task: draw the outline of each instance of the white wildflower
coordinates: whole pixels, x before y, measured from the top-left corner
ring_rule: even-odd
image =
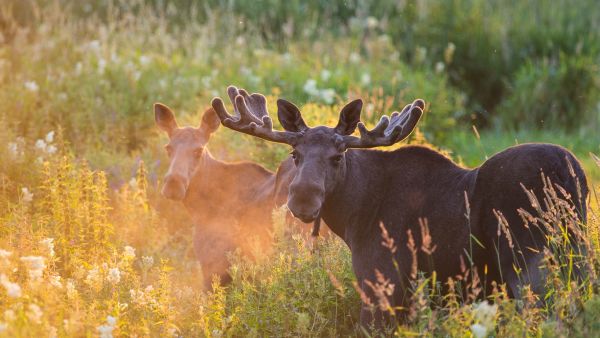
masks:
[[[101,47],[100,41],[98,40],[93,40],[89,42],[87,46],[87,49],[93,52],[99,52]]]
[[[471,328],[471,332],[475,338],[485,338],[487,333],[488,332],[486,327],[480,324],[474,324],[469,328]]]
[[[8,144],[8,150],[10,154],[13,158],[18,156],[19,154],[18,144],[15,142],[11,142],[9,143]]]
[[[43,315],[43,313],[41,309],[38,305],[31,303],[33,304],[29,304],[28,309],[26,313],[27,318],[34,323],[39,324],[41,323],[41,319]]]
[[[125,259],[130,260],[131,260],[135,259],[136,255],[135,252],[135,248],[134,248],[130,246],[125,246],[124,249],[123,255]]]
[[[45,267],[46,269],[45,258],[40,256],[26,256],[19,259],[27,266],[29,277],[33,282],[38,281],[42,277]]]
[[[371,29],[375,28],[378,26],[379,22],[377,18],[370,16],[366,18],[366,26]]]
[[[52,326],[49,327],[48,336],[50,338],[57,338],[58,336],[58,331],[56,327]]]
[[[50,145],[46,148],[46,152],[51,155],[52,154],[56,153],[57,149],[54,145]]]
[[[40,242],[40,243],[44,248],[46,252],[49,257],[53,257],[55,255],[54,246],[54,239],[52,238],[46,238],[41,241]]]
[[[12,252],[2,249],[0,249],[0,264],[3,265],[8,264],[9,262],[9,258],[12,256]]]
[[[66,283],[66,289],[67,297],[70,299],[74,299],[77,295],[78,293],[76,289],[74,281],[72,279],[68,279]]]
[[[14,311],[15,310],[9,309],[4,312],[4,318],[7,322],[11,322],[15,320],[16,319],[16,315]]]
[[[36,92],[40,89],[39,88],[38,84],[34,81],[27,81],[24,83],[24,87],[28,90],[32,92]]]
[[[350,62],[355,64],[359,63],[361,59],[359,54],[355,52],[352,52],[349,56],[349,60]]]
[[[16,283],[10,282],[10,281],[6,275],[2,274],[0,274],[0,283],[6,290],[8,296],[12,298],[16,298],[21,297],[22,292],[21,291],[21,287]]]
[[[319,91],[317,87],[317,83],[316,80],[312,79],[308,79],[305,83],[303,87],[304,92],[312,96],[317,96],[319,93]]]
[[[47,145],[45,141],[42,139],[38,139],[35,144],[35,148],[45,152],[46,150]]]
[[[8,329],[8,325],[5,323],[0,322],[0,333],[1,333],[7,330]]]
[[[137,179],[136,177],[132,177],[128,183],[131,189],[132,188],[133,190],[137,190],[138,185],[137,183]]]
[[[152,267],[154,264],[154,260],[152,256],[143,256],[142,259],[142,263],[144,267],[144,268],[148,269]]]
[[[33,193],[31,193],[27,187],[23,187],[21,190],[23,197],[22,195],[22,200],[27,203],[31,202],[33,199]]]
[[[97,287],[101,285],[102,283],[102,278],[100,274],[99,267],[95,266],[90,270],[89,270],[87,275],[84,281],[86,284],[92,287]]]
[[[62,92],[58,94],[57,97],[60,101],[66,101],[68,99],[68,95],[66,93]]]
[[[54,137],[55,133],[54,131],[50,131],[50,132],[46,134],[45,139],[46,142],[48,143],[52,143],[54,141]]]
[[[114,267],[116,268],[111,268],[108,273],[107,278],[108,281],[113,284],[118,284],[120,281],[121,277],[121,273],[118,267]]]
[[[369,73],[364,73],[361,75],[361,79],[360,81],[363,86],[366,86],[370,84],[371,82],[371,77]]]
[[[442,73],[445,69],[445,64],[442,62],[437,62],[435,66],[435,72],[439,74],[440,73]]]
[[[323,101],[327,104],[330,104],[334,103],[336,94],[334,89],[328,88],[329,89],[324,89],[320,91],[320,96]]]
[[[320,74],[321,80],[326,81],[330,79],[331,75],[331,71],[327,70],[328,69],[323,69]]]
[[[144,66],[148,65],[151,61],[151,57],[150,57],[146,55],[142,55],[141,57],[140,55],[140,63],[143,67]]]
[[[80,75],[82,73],[83,67],[83,66],[81,62],[77,62],[75,66],[75,73],[76,75]]]
[[[49,277],[49,281],[51,285],[59,289],[63,287],[62,283],[61,282],[61,276],[57,275],[52,275]]]
[[[105,59],[101,58],[99,58],[97,64],[98,68],[98,72],[99,74],[103,74],[105,71],[107,65],[107,61]]]
[[[114,337],[112,333],[116,325],[116,318],[111,316],[107,316],[106,322],[108,323],[99,326],[98,325],[97,330],[99,333],[100,338],[110,338]]]
[[[492,305],[485,301],[473,305],[473,312],[475,324],[471,325],[471,331],[475,337],[485,337],[487,333],[494,330],[495,324],[495,318],[498,308],[496,304]]]

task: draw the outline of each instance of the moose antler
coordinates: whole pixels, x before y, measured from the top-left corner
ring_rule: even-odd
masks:
[[[272,130],[273,124],[267,109],[266,99],[264,95],[257,93],[249,94],[243,89],[239,89],[234,86],[229,86],[227,89],[228,95],[234,107],[234,116],[230,115],[227,111],[221,98],[217,97],[213,99],[211,104],[217,114],[223,125],[231,129],[278,143],[293,144],[299,133],[293,132]]]
[[[390,117],[384,115],[372,130],[368,130],[362,122],[359,122],[358,126],[360,137],[352,136],[344,136],[345,144],[347,148],[368,148],[380,146],[388,146],[398,142],[407,137],[412,131],[422,115],[425,104],[424,100],[418,99],[411,104],[406,105],[401,112],[393,112]]]

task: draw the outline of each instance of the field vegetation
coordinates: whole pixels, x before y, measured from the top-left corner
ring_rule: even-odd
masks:
[[[192,226],[181,205],[159,196],[161,179],[169,162],[163,147],[167,138],[155,127],[152,104],[160,101],[175,109],[179,123],[196,126],[213,96],[225,97],[229,83],[267,95],[271,106],[279,96],[299,104],[308,125],[333,124],[343,103],[360,96],[365,102],[362,118],[368,125],[419,97],[428,102],[424,119],[409,142],[438,148],[463,165],[476,166],[500,149],[522,142],[553,142],[571,149],[586,168],[591,192],[587,224],[580,224],[563,204],[567,197],[549,188],[541,210],[529,220],[553,230],[545,267],[551,275],[542,307],[534,294],[525,292],[522,299],[508,300],[504,286],[485,291],[471,278],[450,282],[468,284],[468,293],[437,294],[436,281],[422,277],[413,285],[414,305],[408,322],[390,329],[399,336],[503,337],[530,336],[558,337],[571,336],[589,337],[600,334],[600,209],[597,196],[600,187],[600,141],[600,13],[596,0],[526,0],[370,1],[355,0],[273,1],[49,0],[8,0],[0,2],[0,325],[0,337],[119,336],[207,336],[357,336],[367,332],[357,324],[362,295],[355,288],[349,252],[342,241],[331,235],[312,247],[305,236],[286,221],[284,209],[273,212],[275,249],[252,261],[232,252],[232,284],[224,288],[215,281],[212,293],[201,289],[200,265],[195,261],[191,242]],[[227,160],[254,160],[274,170],[290,149],[220,128],[208,146],[215,157]],[[564,234],[567,227],[576,229],[588,248],[588,258],[573,257]],[[567,278],[574,263],[587,271],[586,280],[578,284]],[[490,296],[490,304],[477,299],[483,292]],[[369,306],[386,306],[383,299]]]

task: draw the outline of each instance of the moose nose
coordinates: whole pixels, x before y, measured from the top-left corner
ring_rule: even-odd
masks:
[[[318,185],[312,185],[292,184],[290,186],[290,190],[288,202],[288,207],[294,216],[306,223],[315,220],[322,205],[324,190]]]
[[[179,201],[183,200],[186,194],[187,187],[186,186],[185,180],[182,176],[178,175],[168,175],[164,178],[166,179],[161,192],[163,196],[169,199]]]
[[[309,223],[313,221],[317,218],[319,211],[318,209],[316,212],[302,212],[294,213],[294,212],[290,210],[291,211],[293,216],[299,219],[303,222],[305,223]]]

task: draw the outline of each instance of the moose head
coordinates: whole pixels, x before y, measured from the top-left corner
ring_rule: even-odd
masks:
[[[352,101],[342,108],[337,125],[333,128],[325,126],[309,127],[304,121],[298,108],[291,102],[281,99],[277,100],[278,118],[285,131],[273,130],[272,121],[267,111],[266,98],[258,93],[249,94],[245,90],[230,86],[227,93],[235,104],[235,114],[229,115],[221,98],[213,98],[212,106],[223,124],[228,128],[274,142],[287,144],[293,147],[292,156],[297,167],[297,173],[289,188],[288,207],[294,216],[305,222],[310,222],[316,219],[327,196],[333,192],[343,182],[347,166],[346,150],[353,148],[371,148],[381,146],[388,146],[403,140],[413,131],[423,112],[424,101],[419,99],[408,105],[400,112],[395,112],[389,116],[383,116],[377,125],[369,131],[360,120],[360,116],[363,104],[361,99]],[[360,133],[360,137],[352,135],[357,127]]]
[[[168,134],[169,141],[165,148],[170,160],[169,168],[165,176],[162,191],[163,196],[170,199],[180,201],[184,199],[187,193],[191,178],[198,169],[207,143],[211,135],[219,127],[220,121],[212,107],[207,109],[202,116],[202,120],[198,128],[190,127],[179,127],[172,111],[169,107],[161,103],[154,104],[155,120],[158,127]]]

